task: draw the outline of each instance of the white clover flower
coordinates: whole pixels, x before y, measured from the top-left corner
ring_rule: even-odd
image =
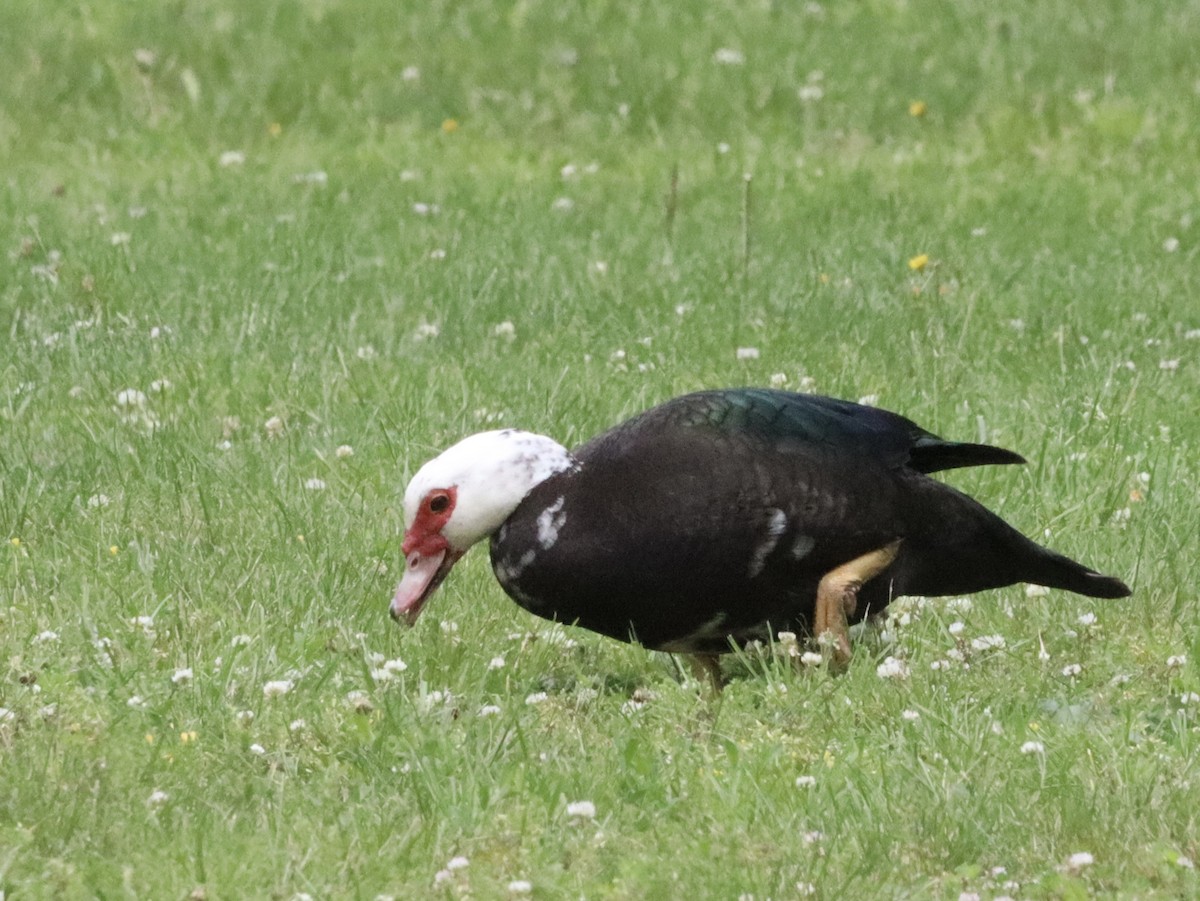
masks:
[[[574,209],[575,203],[570,197],[562,196],[555,199],[552,205],[552,209],[556,212],[568,212]]]
[[[266,749],[260,744],[254,743],[249,746],[248,750],[253,754],[257,756],[262,756],[266,754]]]
[[[536,705],[545,702],[548,698],[548,694],[545,692],[536,692],[528,695],[525,699],[525,705]]]
[[[401,77],[403,81],[410,82],[419,80],[421,75],[420,68],[414,65],[410,65],[403,68],[401,72]]]
[[[1094,857],[1091,853],[1084,851],[1080,851],[1070,855],[1067,860],[1067,867],[1070,871],[1077,872],[1093,864],[1094,862]]]
[[[352,446],[343,444],[337,447],[335,451],[335,457],[339,459],[345,459],[353,456],[355,452]]]
[[[1030,584],[1026,585],[1025,592],[1027,597],[1032,598],[1048,596],[1050,592],[1050,589],[1044,586]]]
[[[59,633],[53,630],[44,630],[34,637],[34,643],[51,643],[56,641],[60,638]]]
[[[884,678],[896,680],[904,680],[909,678],[910,672],[907,663],[901,659],[889,656],[877,668],[877,674],[880,678]]]
[[[566,812],[567,816],[578,820],[587,820],[594,819],[596,815],[596,809],[593,802],[585,800],[569,802],[566,806]]]
[[[447,862],[445,869],[453,871],[463,869],[469,865],[469,859],[464,856],[456,856]]]
[[[506,664],[505,658],[502,656],[496,656],[489,661],[487,669],[492,670],[502,669]]]
[[[307,490],[316,491],[322,491],[326,489],[327,485],[325,481],[319,478],[314,477],[308,479],[304,482],[304,486]]]
[[[1180,700],[1183,705],[1192,705],[1200,703],[1200,693],[1192,692],[1186,692],[1181,695]]]
[[[361,690],[352,690],[346,694],[346,701],[356,712],[364,714],[369,713],[374,709],[367,693]]]
[[[507,885],[507,890],[510,894],[517,895],[524,895],[531,894],[533,889],[532,883],[527,880],[512,880]]]
[[[1186,665],[1188,659],[1186,654],[1181,654],[1169,656],[1166,661],[1166,667],[1169,669],[1181,668]]]
[[[128,388],[119,392],[116,396],[116,402],[119,407],[131,407],[140,408],[146,406],[148,399],[144,393],[136,389]]]
[[[738,66],[745,64],[745,56],[741,51],[731,48],[718,48],[714,53],[713,58],[716,63],[721,65]]]
[[[440,335],[440,327],[432,323],[424,322],[419,324],[414,333],[414,339],[421,341],[435,338]]]
[[[133,709],[145,709],[148,705],[145,699],[139,695],[132,695],[126,702],[127,706]]]
[[[434,876],[434,885],[440,885],[453,879],[453,873],[447,869],[443,869],[436,872]]]
[[[824,657],[819,653],[811,651],[807,651],[800,655],[800,662],[807,667],[821,666],[824,662]]]
[[[285,424],[281,417],[277,416],[271,416],[264,424],[264,428],[269,438],[276,439],[282,436],[285,430]]]
[[[294,682],[289,679],[269,681],[264,684],[263,689],[264,698],[269,699],[275,698],[286,694],[292,690],[294,686]]]
[[[255,712],[247,709],[239,711],[235,714],[235,721],[240,725],[246,726],[252,723],[255,718]]]
[[[446,258],[447,253],[444,248],[435,248],[429,252],[429,258],[435,260],[442,260]]]
[[[1093,612],[1085,612],[1078,617],[1077,624],[1084,628],[1091,628],[1097,621],[1097,615]]]
[[[956,621],[949,625],[948,630],[951,636],[958,637],[965,631],[965,624],[961,621]]]
[[[233,636],[230,642],[231,647],[238,647],[248,645],[253,641],[251,636],[244,634],[239,634],[234,636]]]
[[[1190,858],[1183,855],[1178,855],[1175,862],[1180,868],[1188,869],[1190,870],[1195,868],[1195,864]]]
[[[514,323],[508,320],[496,324],[493,328],[493,335],[496,337],[510,340],[515,338],[516,332]]]
[[[976,638],[972,640],[971,646],[974,651],[981,652],[996,650],[1003,650],[1006,646],[1006,640],[1002,635],[994,634]]]
[[[1044,752],[1044,747],[1043,742],[1032,740],[1023,743],[1020,748],[1020,752],[1023,754],[1040,754]]]
[[[106,494],[99,493],[89,497],[87,501],[87,506],[94,509],[108,506],[110,502],[110,498]]]
[[[244,152],[237,150],[228,150],[221,153],[218,160],[221,167],[231,167],[243,165],[246,159]]]
[[[872,407],[877,405],[879,400],[879,394],[869,394],[861,397],[857,401],[860,405]]]
[[[901,715],[902,719],[909,722],[916,722],[921,718],[921,714],[918,711],[910,709],[905,709]]]
[[[190,683],[193,679],[193,669],[189,667],[176,669],[170,680],[176,685],[185,685]]]
[[[168,793],[159,789],[154,789],[147,799],[146,804],[154,809],[162,806],[170,799]]]
[[[393,674],[403,672],[409,667],[401,658],[394,658],[386,661],[383,665],[383,669]]]
[[[788,631],[780,631],[777,636],[777,640],[781,651],[790,657],[795,658],[801,656],[798,640],[796,633]]]
[[[383,683],[391,681],[394,677],[394,674],[389,670],[382,668],[372,668],[370,671],[370,676],[375,683]]]
[[[482,717],[498,716],[502,711],[502,707],[492,704],[483,706],[478,713]]]
[[[1082,665],[1077,663],[1072,663],[1062,668],[1062,675],[1066,677],[1074,677],[1079,675],[1082,671]]]
[[[15,720],[16,715],[11,709],[4,707],[0,707],[0,724]]]
[[[126,232],[115,232],[110,237],[110,242],[112,246],[121,246],[128,245],[131,241],[132,237],[130,233]]]
[[[817,783],[816,778],[810,775],[800,775],[795,780],[795,786],[798,788],[808,788],[815,787]]]
[[[1178,238],[1172,236],[1167,238],[1163,242],[1163,250],[1168,253],[1173,253],[1179,250],[1180,242]]]
[[[418,703],[425,712],[430,711],[439,706],[447,706],[453,703],[453,695],[450,691],[436,690],[432,690],[418,699]]]
[[[740,361],[758,360],[761,354],[759,348],[750,346],[736,348],[736,359]]]

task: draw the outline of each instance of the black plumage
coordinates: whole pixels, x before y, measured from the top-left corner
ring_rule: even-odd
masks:
[[[973,499],[927,474],[958,467],[1025,462],[1017,454],[992,446],[945,441],[897,414],[840,400],[761,389],[704,391],[668,401],[598,436],[572,452],[578,464],[535,485],[491,539],[491,557],[498,579],[512,598],[532,613],[659,649],[710,655],[781,631],[812,632],[819,584],[829,572],[899,540],[894,560],[859,588],[847,611],[849,623],[883,611],[894,596],[953,596],[1027,581],[1104,599],[1129,595],[1128,587],[1031,541]]]

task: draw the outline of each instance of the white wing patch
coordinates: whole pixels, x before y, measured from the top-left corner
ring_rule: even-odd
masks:
[[[560,496],[553,504],[542,511],[537,517],[537,535],[540,546],[548,551],[557,541],[559,533],[566,521],[567,515],[563,509],[565,498]]]
[[[811,536],[801,534],[796,537],[791,548],[791,556],[796,560],[800,560],[810,553],[815,545],[815,539]]]
[[[771,507],[768,511],[768,517],[766,535],[763,540],[754,550],[748,568],[748,578],[753,579],[762,572],[767,558],[775,548],[787,527],[787,516],[781,509]]]

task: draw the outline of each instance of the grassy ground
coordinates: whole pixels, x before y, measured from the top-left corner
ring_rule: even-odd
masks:
[[[0,895],[11,897],[448,897],[727,898],[1184,896],[1199,893],[1200,614],[1197,610],[1200,166],[1200,6],[1195,2],[754,4],[213,2],[53,4],[8,0],[0,8],[0,538]],[[392,626],[384,610],[399,573],[400,496],[415,465],[458,436],[502,421],[575,442],[656,401],[702,386],[771,383],[880,402],[947,436],[1001,443],[1029,456],[1030,467],[954,474],[953,481],[1056,547],[1133,583],[1134,598],[1114,603],[1006,589],[962,602],[916,604],[884,634],[862,637],[850,672],[837,678],[756,653],[731,661],[725,698],[714,704],[668,658],[532,619],[502,596],[480,551],[462,563],[413,632]],[[907,679],[876,673],[885,656],[906,660]]]

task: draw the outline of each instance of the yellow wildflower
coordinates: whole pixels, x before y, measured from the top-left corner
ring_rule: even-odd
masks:
[[[268,125],[267,131],[270,137],[279,137],[282,132],[282,125],[278,122],[273,122]]]
[[[192,729],[188,731],[184,731],[180,733],[180,741],[185,744],[196,741],[198,738],[198,733]]]
[[[909,259],[908,266],[913,272],[919,272],[925,269],[929,262],[929,258],[928,254],[923,253]]]
[[[443,132],[448,134],[457,131],[459,127],[459,124],[457,120],[453,118],[447,118],[442,123],[441,128]]]
[[[109,551],[110,555],[115,556],[119,553],[119,547],[114,544],[109,547]]]
[[[928,106],[925,101],[918,100],[910,102],[908,109],[910,116],[917,118],[925,116],[928,111]]]

